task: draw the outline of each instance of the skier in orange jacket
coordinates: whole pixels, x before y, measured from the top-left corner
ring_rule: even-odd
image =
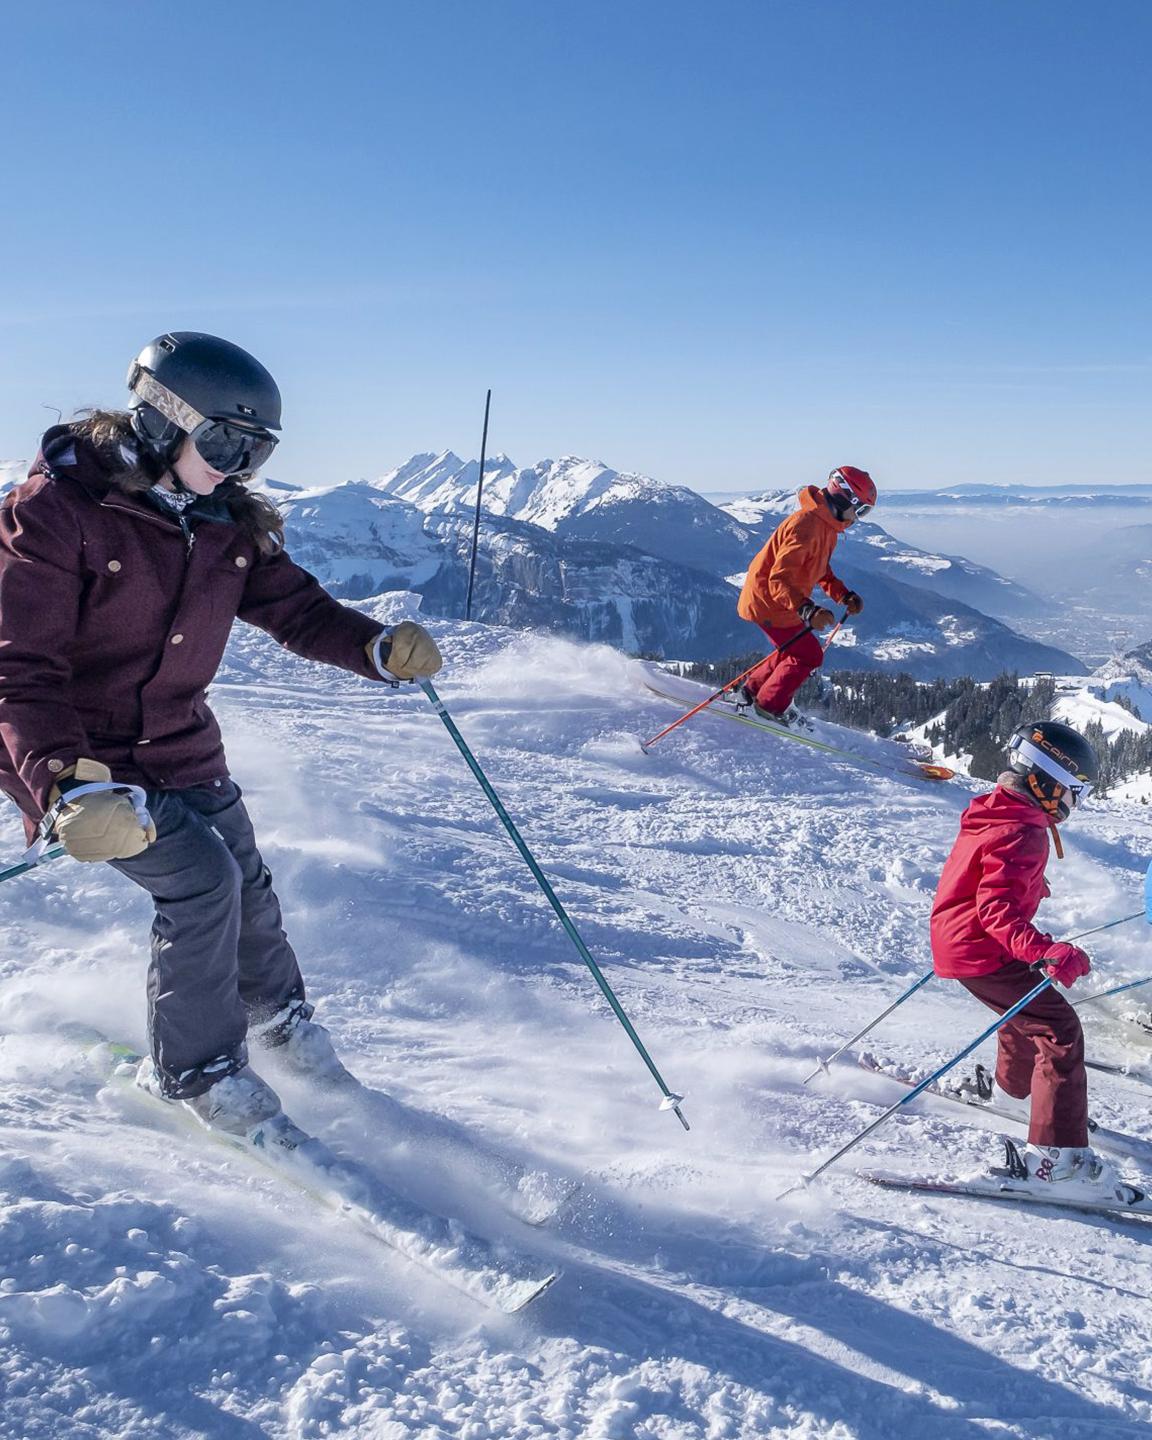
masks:
[[[859,614],[864,605],[860,596],[846,587],[830,568],[831,557],[841,534],[876,505],[877,489],[868,473],[849,465],[833,470],[825,487],[806,486],[799,493],[800,508],[784,520],[751,563],[738,603],[739,616],[758,625],[776,648],[749,676],[737,694],[738,703],[749,704],[766,719],[787,724],[789,707],[798,688],[822,663],[825,651],[815,633],[830,626],[834,618],[831,611],[811,601],[811,591],[817,584],[835,604],[843,604],[851,615]]]

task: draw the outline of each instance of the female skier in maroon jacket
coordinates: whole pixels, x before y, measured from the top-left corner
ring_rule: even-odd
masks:
[[[271,455],[281,420],[280,394],[269,372],[241,348],[213,336],[177,331],[160,337],[142,351],[129,372],[130,412],[97,411],[48,432],[28,480],[7,495],[0,509],[0,784],[33,825],[54,809],[57,835],[75,860],[108,862],[151,894],[156,905],[148,988],[151,1058],[142,1064],[139,1082],[164,1098],[184,1102],[205,1122],[241,1133],[280,1110],[277,1095],[248,1067],[246,1038],[276,1049],[293,1069],[341,1073],[325,1029],[314,1022],[296,959],[282,928],[280,908],[237,786],[229,776],[219,729],[205,699],[236,617],[260,627],[293,652],[377,681],[433,675],[442,662],[430,635],[411,621],[386,634],[376,621],[337,602],[284,552],[282,521],[272,504],[244,486]],[[135,810],[125,784],[146,791],[147,815]]]
[[[1038,930],[1032,920],[1049,890],[1045,876],[1050,836],[1061,854],[1057,829],[1098,779],[1098,762],[1092,746],[1071,727],[1054,721],[1020,726],[1009,745],[1009,766],[994,790],[974,799],[962,816],[960,832],[941,875],[931,917],[931,941],[935,974],[957,980],[985,1005],[1002,1015],[1035,987],[1042,971],[1067,988],[1091,970],[1089,957],[1077,947]],[[1029,1143],[1022,1157],[1030,1180],[1046,1190],[1083,1196],[1110,1196],[1119,1182],[1113,1167],[1090,1150],[1083,1033],[1075,1009],[1052,988],[1048,988],[998,1032],[998,1061],[991,1093],[979,1097],[1029,1120]]]

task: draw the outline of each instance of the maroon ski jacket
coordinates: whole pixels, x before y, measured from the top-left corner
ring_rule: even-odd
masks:
[[[1049,893],[1044,874],[1049,852],[1049,819],[1033,802],[998,785],[994,790],[973,800],[962,816],[960,832],[940,878],[931,918],[931,943],[935,974],[950,979],[991,974],[1011,959],[1032,963],[1043,958],[1053,944],[1052,937],[1039,931],[1031,922],[1043,898]]]
[[[175,515],[162,514],[148,499],[117,488],[115,469],[89,441],[61,425],[49,431],[29,478],[9,493],[0,506],[0,787],[34,820],[44,811],[57,774],[83,756],[106,763],[115,779],[157,789],[188,787],[228,774],[219,727],[204,693],[217,671],[235,617],[257,626],[294,653],[379,680],[363,646],[380,632],[381,624],[333,599],[314,578],[282,552],[268,556],[231,519],[191,520],[188,535]]]

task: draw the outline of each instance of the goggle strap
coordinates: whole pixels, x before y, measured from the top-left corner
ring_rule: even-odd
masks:
[[[167,419],[189,434],[205,421],[205,417],[159,382],[149,372],[141,370],[133,386],[134,393],[143,401],[152,406]]]

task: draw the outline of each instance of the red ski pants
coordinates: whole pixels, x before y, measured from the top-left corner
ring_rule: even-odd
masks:
[[[745,683],[758,706],[776,715],[783,715],[803,682],[823,664],[824,648],[816,635],[801,625],[780,627],[760,625],[761,629],[776,648],[748,677]]]
[[[1089,1143],[1086,1070],[1082,1029],[1076,1011],[1053,987],[1046,989],[998,1033],[997,1085],[1008,1094],[1021,1099],[1031,1096],[1030,1143],[1055,1147],[1084,1147]],[[990,1009],[1002,1014],[1038,984],[1038,973],[1019,960],[1009,961],[992,974],[961,979],[960,983]]]

